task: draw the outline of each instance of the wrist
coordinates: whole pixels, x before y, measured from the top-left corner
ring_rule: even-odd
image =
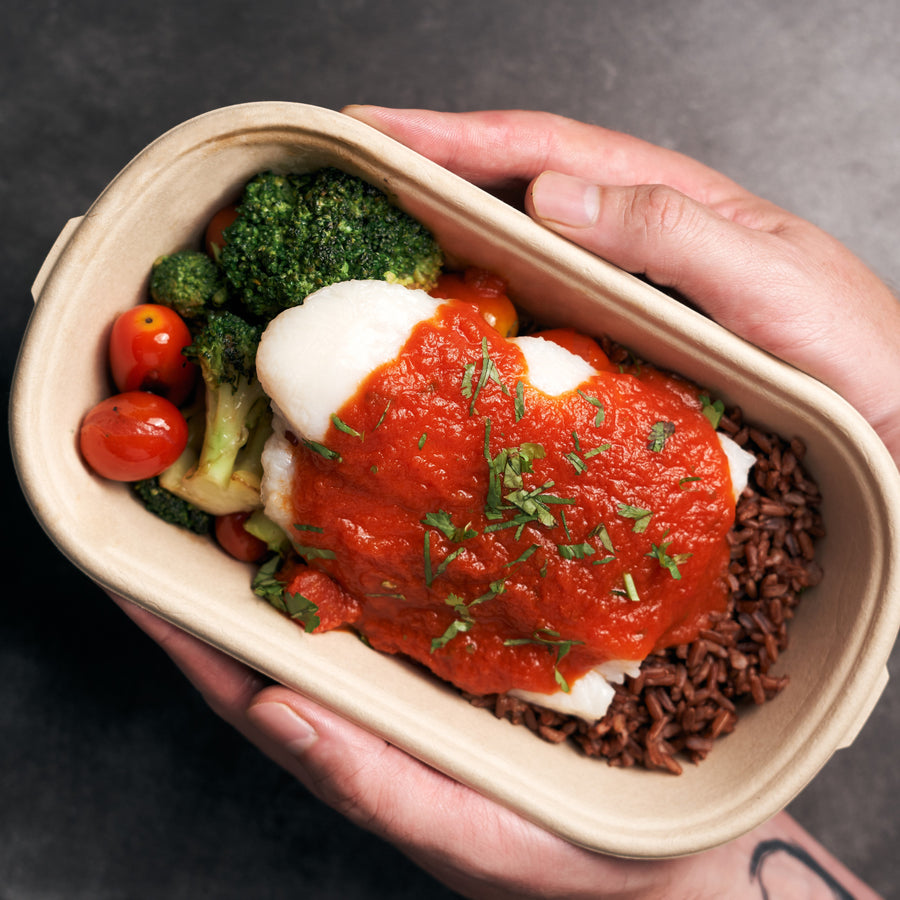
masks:
[[[672,884],[672,890],[683,892],[668,895],[710,899],[726,896],[733,900],[759,900],[762,896],[769,900],[813,898],[852,898],[856,900],[880,900],[879,896],[833,856],[786,813],[781,813],[752,832],[729,844],[692,859],[693,871],[682,889],[677,881]]]

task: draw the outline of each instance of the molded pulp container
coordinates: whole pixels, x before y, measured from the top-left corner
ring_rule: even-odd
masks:
[[[692,853],[734,838],[770,817],[795,796],[837,749],[851,743],[886,684],[886,664],[900,617],[900,479],[884,447],[861,417],[829,389],[749,345],[693,311],[538,226],[527,217],[353,119],[330,110],[281,102],[240,105],[207,113],[167,132],[129,163],[83,217],[67,223],[33,287],[36,307],[22,348],[14,386],[11,427],[17,470],[34,512],[63,553],[93,578],[289,686],[316,698],[422,759],[577,844],[624,857],[661,857]],[[82,414],[109,392],[105,347],[111,321],[122,310],[147,298],[148,273],[155,257],[198,242],[212,213],[235,198],[246,179],[261,170],[305,171],[330,163],[369,179],[430,228],[453,259],[497,270],[509,279],[511,295],[548,324],[564,323],[610,335],[658,365],[680,372],[744,409],[745,418],[807,442],[807,464],[823,490],[827,537],[819,544],[825,579],[807,595],[791,628],[791,646],[777,666],[791,675],[790,686],[772,702],[746,710],[735,732],[720,741],[707,760],[680,775],[612,768],[472,707],[452,689],[400,659],[374,653],[349,633],[306,634],[250,592],[250,568],[227,557],[211,542],[164,524],[143,510],[123,485],[97,479],[78,457],[77,434]]]

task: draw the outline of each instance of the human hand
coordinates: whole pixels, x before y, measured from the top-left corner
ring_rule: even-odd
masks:
[[[417,864],[463,896],[485,900],[517,900],[561,898],[568,900],[699,900],[813,896],[853,896],[860,900],[879,899],[784,813],[728,845],[692,857],[654,861],[620,860],[581,849],[539,828],[290,689],[272,684],[248,667],[135,605],[111,594],[128,616],[166,651],[215,712],[321,799],[359,826],[394,844]]]
[[[518,194],[531,217],[610,262],[681,294],[725,327],[826,383],[856,407],[877,431],[897,462],[900,456],[900,304],[888,287],[843,245],[813,225],[749,193],[728,178],[694,160],[629,136],[546,113],[517,111],[450,114],[419,110],[400,111],[371,107],[349,107],[343,110],[475,183],[508,199]]]

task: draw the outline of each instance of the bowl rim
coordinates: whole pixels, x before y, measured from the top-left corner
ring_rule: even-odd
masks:
[[[774,398],[800,396],[845,446],[844,453],[872,507],[881,513],[872,521],[873,541],[883,548],[884,558],[877,579],[886,597],[900,596],[897,548],[900,544],[900,477],[883,444],[860,415],[834,392],[630,275],[538,226],[528,217],[353,118],[324,108],[280,101],[262,101],[215,109],[173,127],[136,155],[108,185],[84,215],[67,223],[34,281],[35,308],[16,365],[10,403],[10,430],[15,468],[31,508],[56,546],[78,567],[108,589],[126,596],[232,654],[246,659],[246,650],[213,624],[167,608],[134,587],[120,566],[97,548],[86,546],[71,525],[71,512],[64,518],[35,463],[39,458],[31,425],[40,408],[41,342],[50,327],[54,309],[61,304],[73,260],[92,244],[121,207],[122,197],[148,189],[146,171],[178,156],[212,152],[227,136],[252,134],[324,141],[344,158],[372,173],[384,172],[387,189],[403,194],[412,185],[425,185],[440,215],[459,217],[484,229],[509,235],[512,249],[555,264],[576,287],[625,297],[622,315],[653,335],[675,335],[684,347],[718,346],[723,366],[731,353],[752,361],[753,373]],[[860,641],[858,664],[841,692],[841,703],[819,722],[807,765],[793,765],[776,788],[749,802],[726,822],[691,826],[661,842],[658,831],[633,829],[598,840],[553,810],[540,810],[516,797],[517,784],[498,791],[467,772],[462,779],[575,843],[620,856],[659,857],[695,852],[735,837],[779,811],[808,782],[837,748],[850,744],[874,706],[887,677],[886,662],[900,625],[900,604],[882,601]],[[438,753],[423,739],[409,738],[405,748],[459,778],[461,773],[451,753]],[[337,692],[319,698],[366,725],[365,715]],[[373,729],[397,741],[397,730],[380,721]],[[275,666],[268,673],[283,681],[288,673]],[[253,653],[248,662],[265,670]]]

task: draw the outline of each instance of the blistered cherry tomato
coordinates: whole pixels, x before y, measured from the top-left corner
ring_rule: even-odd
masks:
[[[586,361],[596,370],[602,372],[612,372],[617,370],[596,340],[582,333],[570,328],[558,328],[538,332],[534,335],[549,340],[563,347]]]
[[[185,448],[188,438],[188,427],[182,414],[174,404],[159,395],[141,391],[132,391],[115,395],[100,402],[85,417],[80,428],[80,447],[85,460],[96,473],[105,478],[118,481],[137,481],[158,475],[175,462]]]
[[[149,391],[165,397],[176,405],[180,405],[188,399],[196,381],[197,367],[182,355],[182,349],[193,341],[186,324],[174,310],[159,304],[141,304],[122,313],[114,322],[109,340],[109,359],[113,379],[119,391]]]
[[[430,292],[433,297],[459,300],[474,305],[485,319],[490,324],[505,337],[516,335],[518,328],[518,317],[514,306],[508,297],[506,284],[500,277],[482,269],[471,267],[461,274],[453,273],[443,274],[438,280],[436,287]]]
[[[266,543],[248,532],[244,526],[250,516],[250,512],[239,512],[215,517],[215,534],[218,542],[223,549],[233,557],[239,560],[247,562],[255,562],[261,560],[266,554],[268,549]]]
[[[205,251],[215,260],[227,242],[224,235],[224,230],[234,222],[237,217],[237,206],[232,204],[221,209],[213,216],[208,225],[205,235]]]

